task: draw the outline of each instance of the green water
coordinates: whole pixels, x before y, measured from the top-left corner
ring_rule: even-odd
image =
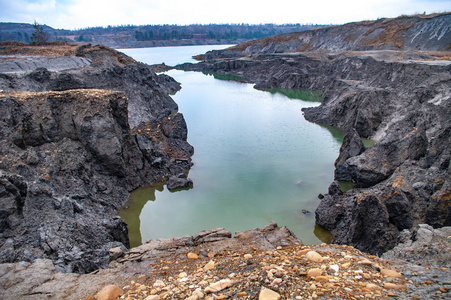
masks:
[[[250,84],[215,79],[213,76],[195,72],[169,71],[169,75],[182,83],[182,90],[173,96],[185,118],[188,126],[188,140],[195,148],[193,159],[194,165],[187,176],[194,181],[194,189],[171,193],[163,185],[142,188],[131,193],[130,200],[120,214],[128,225],[132,246],[150,239],[189,235],[193,235],[205,229],[223,227],[233,232],[264,226],[274,219],[280,226],[288,226],[305,244],[320,243],[319,237],[325,241],[330,240],[330,235],[315,224],[314,212],[319,202],[317,194],[327,192],[327,187],[333,180],[334,164],[344,133],[308,122],[302,116],[301,108],[320,104],[313,102],[291,99],[279,92],[273,93],[255,90]],[[311,214],[304,214],[302,210],[309,210]]]

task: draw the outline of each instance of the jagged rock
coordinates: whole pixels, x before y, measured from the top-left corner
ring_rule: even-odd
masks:
[[[231,232],[227,230],[224,228],[219,228],[215,229],[205,230],[200,232],[194,236],[194,242],[198,244],[202,244],[203,243],[219,241],[231,238],[232,236]]]
[[[348,182],[352,181],[352,179],[349,173],[349,168],[348,164],[345,162],[337,166],[336,167],[334,171],[334,178],[335,180],[348,181]]]
[[[448,250],[451,246],[451,227],[448,226],[436,229],[426,224],[420,224],[412,228],[403,230],[400,235],[400,242],[397,246],[383,254],[383,259],[394,260],[401,260],[415,262],[421,261],[428,264],[435,264],[440,265],[447,264],[451,259],[451,254]]]
[[[129,246],[127,225],[115,214],[128,198],[128,192],[140,186],[160,182],[173,175],[187,172],[191,164],[192,147],[186,142],[187,130],[183,116],[176,113],[177,105],[168,95],[169,90],[173,91],[181,87],[167,76],[157,76],[147,65],[141,64],[115,50],[102,46],[85,45],[78,48],[75,56],[22,58],[23,68],[12,75],[0,75],[0,108],[2,115],[0,122],[0,151],[2,155],[0,166],[0,241],[1,261],[33,260],[43,257],[51,258],[59,271],[88,273],[110,263],[110,248]],[[119,254],[112,253],[111,259],[115,259]],[[22,91],[27,93],[9,94]]]
[[[109,249],[115,247],[111,243],[116,241],[128,247],[128,233],[125,223],[118,217],[114,217],[115,211],[126,201],[128,192],[141,185],[155,182],[169,171],[162,169],[153,170],[155,151],[143,152],[138,146],[127,121],[127,99],[124,93],[98,90],[75,90],[77,91],[18,94],[1,98],[0,105],[4,115],[1,121],[1,151],[8,155],[3,160],[0,183],[3,188],[0,199],[2,210],[0,214],[0,228],[3,234],[0,240],[1,246],[9,239],[14,239],[14,248],[2,246],[2,260],[10,262],[20,259],[31,261],[39,257],[51,257],[60,271],[90,272],[109,263]],[[176,163],[171,171],[177,174],[184,172],[189,164],[189,155],[186,151],[186,163]],[[31,164],[16,163],[24,156]],[[172,162],[165,160],[170,171]]]
[[[167,185],[168,190],[183,189],[187,188],[191,188],[193,187],[193,183],[191,179],[187,179],[181,178],[174,176],[173,176],[168,180]]]
[[[349,174],[353,181],[362,187],[370,187],[388,178],[394,171],[398,167],[407,159],[418,160],[426,155],[428,144],[424,127],[415,128],[407,132],[388,136],[371,148],[366,151],[361,155],[352,157],[347,160]]]
[[[335,162],[335,166],[341,165],[341,164],[345,163],[348,158],[353,157],[359,155],[365,151],[365,147],[361,139],[356,130],[353,127],[345,136],[342,144],[340,148],[340,152],[338,157]]]
[[[335,180],[351,181],[352,179],[349,173],[348,166],[346,160],[352,157],[359,155],[365,151],[365,147],[361,139],[356,130],[353,127],[346,135],[340,148],[340,152],[338,157],[335,162],[335,166],[336,168],[334,174]]]
[[[337,181],[333,181],[330,185],[328,189],[328,194],[331,195],[342,195],[343,193],[339,184]]]
[[[118,247],[112,248],[109,250],[110,261],[118,260],[117,259],[122,256],[123,256],[126,249],[123,245],[122,247]]]

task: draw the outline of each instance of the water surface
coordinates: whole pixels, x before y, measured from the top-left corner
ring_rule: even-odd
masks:
[[[313,106],[320,103],[292,99],[277,91],[267,92],[255,90],[251,84],[219,80],[201,73],[174,71],[167,72],[182,84],[182,90],[173,96],[185,118],[188,126],[188,141],[195,147],[194,165],[188,175],[194,182],[194,189],[171,193],[163,185],[139,189],[131,194],[130,200],[120,214],[129,226],[131,242],[134,246],[148,239],[189,235],[193,235],[204,229],[223,227],[233,232],[264,226],[274,219],[280,226],[286,226],[307,244],[320,242],[313,232],[321,232],[320,228],[315,229],[314,212],[319,202],[318,193],[325,193],[329,184],[333,181],[333,163],[337,156],[343,134],[308,122],[302,116],[301,108]],[[140,57],[151,56],[151,49],[137,49],[143,52]],[[180,53],[183,49],[175,49]]]

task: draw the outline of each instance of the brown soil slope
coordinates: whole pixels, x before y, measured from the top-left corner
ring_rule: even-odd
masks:
[[[235,52],[241,52],[245,55],[259,53],[277,53],[298,52],[316,50],[341,51],[362,50],[415,50],[438,51],[451,51],[451,13],[442,13],[442,14],[403,16],[392,19],[383,18],[375,21],[364,21],[300,32],[278,35],[241,44],[228,49]]]

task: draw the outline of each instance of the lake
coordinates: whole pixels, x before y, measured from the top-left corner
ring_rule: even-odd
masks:
[[[318,193],[327,193],[327,188],[333,180],[334,162],[338,155],[343,134],[336,130],[326,128],[306,121],[301,112],[302,107],[319,106],[319,102],[306,101],[290,98],[278,92],[273,93],[255,90],[251,84],[216,79],[212,76],[200,73],[173,70],[166,73],[182,83],[182,90],[173,96],[185,118],[188,128],[188,141],[196,149],[193,158],[194,165],[187,176],[194,181],[194,189],[175,192],[170,192],[162,185],[141,188],[131,193],[130,199],[119,214],[129,226],[131,245],[135,246],[150,239],[193,235],[205,229],[223,227],[233,232],[264,226],[273,220],[280,226],[287,226],[306,244],[314,244],[329,239],[330,235],[315,224],[314,212],[319,202]],[[193,61],[190,56],[226,46],[190,46],[182,47],[127,49],[121,51],[140,61],[151,64],[164,62],[169,65]]]

